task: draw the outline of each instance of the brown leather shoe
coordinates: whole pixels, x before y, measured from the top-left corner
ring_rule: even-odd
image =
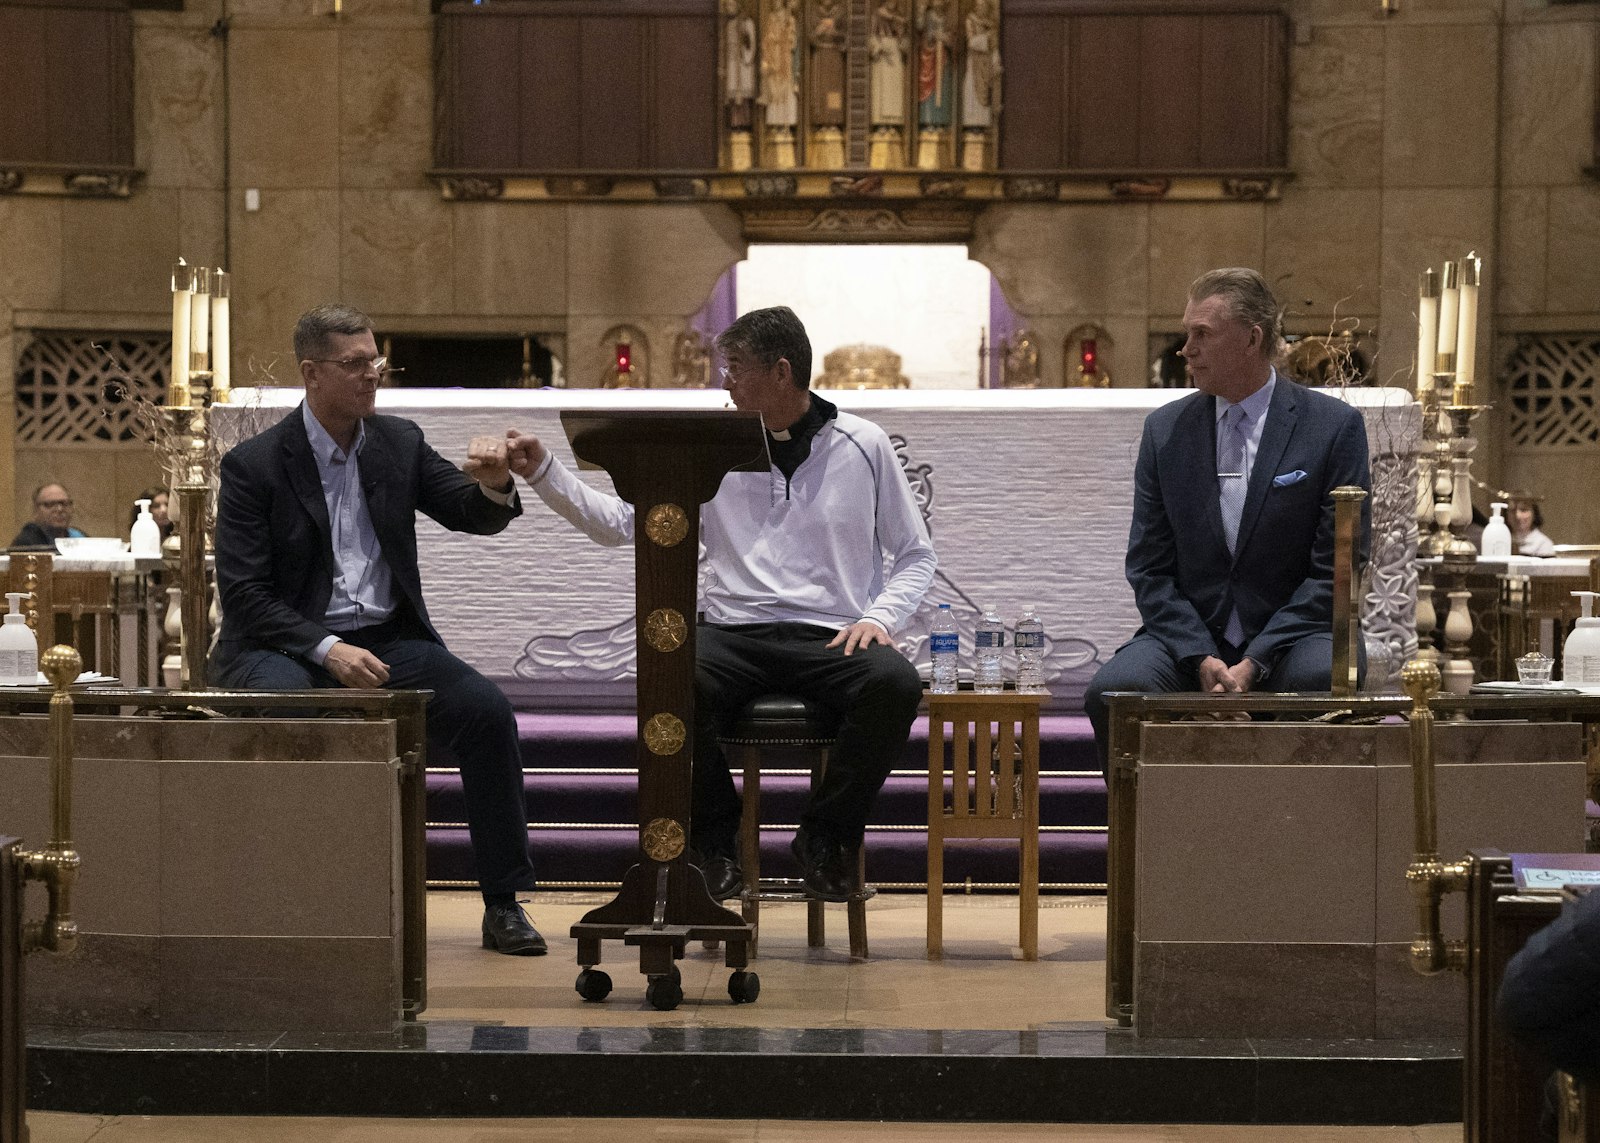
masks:
[[[545,955],[548,950],[546,941],[536,929],[520,905],[514,903],[509,905],[487,906],[482,923],[482,947],[508,955],[532,956]]]

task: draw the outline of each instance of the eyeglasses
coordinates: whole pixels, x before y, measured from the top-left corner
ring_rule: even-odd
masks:
[[[758,363],[756,364],[744,364],[736,366],[723,366],[719,368],[720,377],[725,383],[730,381],[739,380],[764,367]]]
[[[49,509],[64,508],[72,508],[74,501],[69,498],[67,499],[60,499],[44,500],[38,501],[38,507]]]
[[[371,358],[363,357],[356,357],[337,359],[307,359],[314,362],[334,365],[348,372],[364,372],[369,368],[383,374],[390,359],[384,355]]]

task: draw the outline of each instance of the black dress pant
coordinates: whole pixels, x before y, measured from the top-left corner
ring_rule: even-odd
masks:
[[[740,824],[741,802],[717,737],[719,728],[735,718],[752,699],[771,693],[793,694],[818,704],[839,718],[838,741],[824,776],[800,819],[807,831],[858,847],[874,800],[904,748],[921,699],[922,683],[914,667],[893,647],[877,643],[845,656],[843,646],[828,648],[837,631],[808,624],[787,622],[722,626],[702,624],[697,628],[695,749],[693,779],[692,838],[699,847],[730,847]]]

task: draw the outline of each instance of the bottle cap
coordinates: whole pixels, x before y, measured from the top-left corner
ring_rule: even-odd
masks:
[[[1497,501],[1490,504],[1495,518],[1501,517],[1504,510],[1509,506],[1506,502]]]
[[[7,592],[6,596],[9,602],[9,614],[20,618],[20,604],[23,599],[27,598],[27,593],[15,592]]]
[[[1600,597],[1600,592],[1590,591],[1572,591],[1572,596],[1580,599],[1583,619],[1594,619],[1593,610],[1595,600]]]
[[[150,511],[151,500],[147,498],[140,498],[135,501],[136,506],[139,508],[141,515],[148,514]]]

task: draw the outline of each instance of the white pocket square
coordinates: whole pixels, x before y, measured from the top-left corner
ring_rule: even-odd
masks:
[[[1307,478],[1308,473],[1303,470],[1296,470],[1273,477],[1272,483],[1274,487],[1287,487],[1298,483]]]

